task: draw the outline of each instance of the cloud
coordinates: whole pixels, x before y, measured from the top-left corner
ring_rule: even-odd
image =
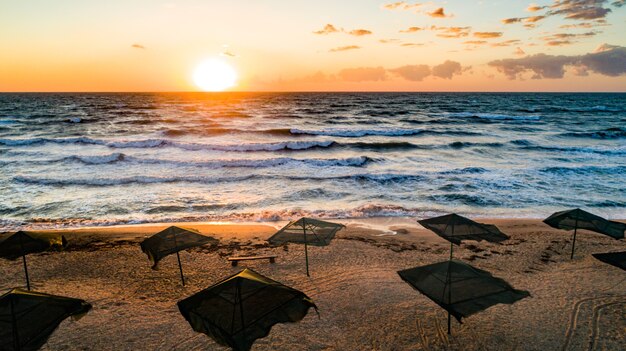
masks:
[[[380,67],[369,67],[349,68],[341,70],[338,74],[340,78],[346,81],[356,82],[367,81],[382,81],[386,80],[386,71],[384,68],[379,66]]]
[[[423,30],[423,28],[417,27],[410,27],[405,30],[401,30],[398,32],[403,33],[412,33],[417,32]]]
[[[568,19],[576,19],[589,20],[603,18],[612,10],[602,6],[608,1],[606,0],[554,0],[552,5],[549,6],[550,9],[546,15],[561,15]]]
[[[501,32],[474,32],[473,35],[475,37],[483,39],[500,37],[504,34]]]
[[[507,18],[500,21],[504,24],[509,24],[521,22],[523,18]]]
[[[587,32],[583,33],[556,33],[540,38],[545,41],[546,41],[546,45],[551,46],[558,46],[569,45],[575,43],[575,39],[580,38],[585,38],[593,36],[597,34],[596,32]]]
[[[516,39],[511,39],[513,40],[508,40],[500,42],[492,43],[491,46],[496,47],[502,47],[511,46],[511,45],[520,43],[520,40]]]
[[[368,30],[364,29],[354,29],[356,30],[351,30],[348,34],[356,36],[361,36],[368,35],[372,34],[372,32]]]
[[[612,6],[618,7],[618,8],[623,6],[626,5],[626,0],[619,0],[612,2]]]
[[[524,22],[529,23],[535,23],[547,17],[545,16],[532,16],[524,18]]]
[[[514,54],[520,56],[522,56],[526,54],[524,50],[519,47],[517,47],[513,53]]]
[[[438,77],[446,79],[451,79],[454,75],[458,75],[462,73],[463,69],[459,62],[458,62],[448,60],[443,63],[439,65],[434,66],[432,69],[432,75]]]
[[[540,6],[533,4],[532,4],[527,7],[526,11],[531,12],[536,12],[541,10],[547,7],[545,6]]]
[[[469,41],[464,41],[463,44],[476,45],[480,45],[485,44],[488,42],[484,40],[471,40]]]
[[[612,45],[604,43],[597,47],[593,52],[596,53],[607,51],[618,48],[621,46]]]
[[[427,65],[407,65],[393,69],[390,69],[389,71],[407,80],[412,81],[421,81],[427,77],[431,75],[431,68]]]
[[[399,39],[391,38],[393,39],[380,39],[379,42],[384,44],[391,43],[399,41]]]
[[[336,27],[331,24],[326,24],[326,25],[323,29],[316,31],[312,32],[315,34],[321,35],[325,35],[333,33],[340,32]]]
[[[564,78],[566,67],[570,67],[574,68],[577,75],[585,75],[591,72],[607,76],[615,77],[619,76],[626,75],[626,47],[618,47],[606,44],[603,44],[601,51],[580,55],[569,56],[563,55],[553,56],[555,55],[538,54],[517,59],[509,59],[495,60],[488,63],[488,65],[495,68],[510,79],[519,79],[525,72],[533,72],[532,79],[541,79],[545,78],[554,79]]]
[[[447,38],[456,38],[467,37],[471,31],[471,27],[443,27],[431,26],[431,30],[435,30],[441,32],[437,34],[438,37]]]
[[[420,43],[403,43],[399,46],[406,47],[414,47],[423,46],[426,44]]]
[[[220,54],[220,55],[230,57],[235,57],[238,56],[233,53],[229,51],[225,51]]]
[[[355,29],[347,32],[343,28],[339,29],[333,25],[331,24],[326,24],[326,25],[323,29],[316,31],[312,32],[315,34],[320,35],[327,35],[333,33],[338,33],[342,32],[355,36],[361,36],[368,35],[372,34],[372,32],[368,30],[364,29]]]
[[[350,45],[348,46],[343,46],[330,49],[329,52],[338,52],[352,50],[359,49],[362,47],[354,45]]]
[[[382,5],[383,9],[392,10],[410,10],[415,9],[422,6],[423,4],[417,2],[413,4],[408,3],[404,1],[400,1],[398,2],[386,4]]]
[[[132,48],[141,49],[146,49],[146,47],[140,44],[134,43],[136,44],[132,44],[131,46]]]
[[[431,17],[438,18],[442,18],[449,17],[445,14],[443,6],[433,11],[426,14],[430,16]]]

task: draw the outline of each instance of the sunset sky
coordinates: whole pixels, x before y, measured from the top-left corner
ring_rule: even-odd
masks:
[[[532,2],[516,0],[485,1],[459,0],[420,2],[364,1],[285,1],[271,0],[225,1],[91,0],[21,1],[0,0],[0,91],[199,91],[192,77],[195,69],[206,60],[218,58],[229,63],[238,74],[237,84],[230,90],[243,91],[626,91],[626,0],[549,0]]]

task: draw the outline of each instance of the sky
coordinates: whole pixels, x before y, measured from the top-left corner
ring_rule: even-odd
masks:
[[[83,91],[98,92],[121,91],[199,91],[192,74],[206,60],[218,59],[229,63],[237,73],[237,83],[228,90],[243,91],[626,91],[626,0],[547,0],[534,2],[517,0],[483,1],[465,0],[427,1],[318,0],[314,1],[242,0],[215,1],[209,0],[168,1],[150,0],[101,1],[83,0],[0,0],[0,91]]]

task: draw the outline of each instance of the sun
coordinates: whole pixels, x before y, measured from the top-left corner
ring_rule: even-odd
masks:
[[[208,59],[197,66],[193,74],[193,81],[201,90],[213,92],[222,91],[231,87],[235,86],[237,79],[237,73],[233,67],[228,63],[222,60],[216,58]]]

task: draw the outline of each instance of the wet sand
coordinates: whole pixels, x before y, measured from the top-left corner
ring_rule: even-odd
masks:
[[[93,310],[78,321],[66,320],[50,338],[43,350],[226,350],[205,335],[194,332],[178,311],[176,302],[246,267],[303,291],[319,306],[320,318],[312,311],[299,323],[276,325],[267,338],[257,340],[252,350],[621,350],[626,348],[626,272],[596,260],[590,254],[625,250],[625,242],[582,230],[578,233],[574,260],[569,259],[571,233],[553,229],[535,219],[482,219],[487,223],[495,224],[512,237],[501,244],[469,242],[453,249],[455,257],[506,280],[516,288],[529,291],[533,295],[512,305],[498,305],[465,319],[462,325],[453,320],[451,336],[446,335],[446,312],[402,281],[395,271],[448,259],[449,243],[421,227],[412,219],[382,219],[342,221],[349,226],[340,232],[329,247],[309,247],[311,278],[305,275],[303,246],[297,245],[271,247],[264,241],[285,223],[242,224],[175,223],[220,239],[220,244],[181,252],[187,286],[181,287],[175,255],[162,260],[158,271],[151,270],[147,257],[139,248],[139,241],[169,225],[144,225],[86,228],[62,231],[70,243],[65,251],[28,255],[29,270],[33,290],[85,299],[93,305]],[[0,289],[5,291],[12,287],[25,285],[21,261],[0,260]],[[269,264],[266,260],[241,262],[239,267],[232,267],[226,258],[232,255],[255,255],[270,253],[278,255],[277,263]]]

